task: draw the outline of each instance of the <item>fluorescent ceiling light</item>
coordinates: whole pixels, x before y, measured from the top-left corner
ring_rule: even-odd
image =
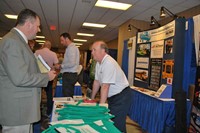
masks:
[[[79,39],[73,39],[74,41],[87,42],[87,40]]]
[[[96,6],[105,8],[109,8],[121,10],[126,10],[133,5],[124,3],[110,1],[104,0],[98,0],[95,5]]]
[[[81,33],[77,33],[77,35],[82,36],[90,36],[91,37],[95,35],[93,34]]]
[[[80,43],[75,43],[75,45],[79,45],[80,46],[84,44]]]
[[[44,39],[46,37],[44,36],[36,36],[36,38],[40,38]]]
[[[0,37],[0,41],[2,38],[3,37]]]
[[[7,18],[12,19],[17,19],[18,16],[16,15],[4,14]]]
[[[46,42],[44,40],[34,40],[39,43]]]
[[[78,45],[76,45],[76,47],[81,47]]]
[[[37,43],[43,45],[45,43],[43,42],[39,42],[41,43]]]
[[[107,25],[103,24],[90,23],[84,22],[83,25],[84,26],[92,27],[103,28]]]

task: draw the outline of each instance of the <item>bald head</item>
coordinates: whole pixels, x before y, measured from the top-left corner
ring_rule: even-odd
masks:
[[[101,62],[104,57],[108,52],[108,48],[107,44],[103,41],[97,41],[93,43],[92,48],[92,55],[94,59],[95,60],[99,62]]]
[[[95,45],[100,48],[100,49],[105,50],[105,51],[108,55],[109,51],[107,44],[103,41],[97,41],[92,44]]]

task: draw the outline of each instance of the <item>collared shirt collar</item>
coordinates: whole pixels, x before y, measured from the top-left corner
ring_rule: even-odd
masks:
[[[102,64],[104,61],[107,56],[108,58],[108,54],[106,54],[103,58],[100,64]]]
[[[28,43],[28,39],[27,38],[24,34],[24,33],[20,31],[20,30],[15,27],[14,29],[19,32],[20,35],[22,36],[26,43]]]
[[[68,47],[72,46],[73,44],[73,42],[69,44]]]

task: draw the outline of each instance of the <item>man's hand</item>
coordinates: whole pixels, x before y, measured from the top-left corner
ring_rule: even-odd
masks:
[[[56,64],[55,63],[54,68],[57,70],[61,69],[61,64]]]
[[[55,72],[57,71],[50,71],[48,72],[49,80],[50,81],[51,81],[55,78],[57,73]]]

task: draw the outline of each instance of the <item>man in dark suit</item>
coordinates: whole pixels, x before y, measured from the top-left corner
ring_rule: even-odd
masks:
[[[16,25],[8,34],[6,34],[0,42],[0,108],[0,124],[3,127],[2,132],[5,133],[32,133],[32,123],[36,122],[40,120],[40,111],[41,91],[41,87],[46,87],[49,81],[52,81],[56,75],[56,71],[50,71],[47,73],[41,73],[38,67],[37,62],[34,55],[31,50],[28,44],[28,40],[31,40],[35,38],[38,31],[40,31],[40,20],[38,15],[34,12],[28,9],[24,9],[19,13]]]

